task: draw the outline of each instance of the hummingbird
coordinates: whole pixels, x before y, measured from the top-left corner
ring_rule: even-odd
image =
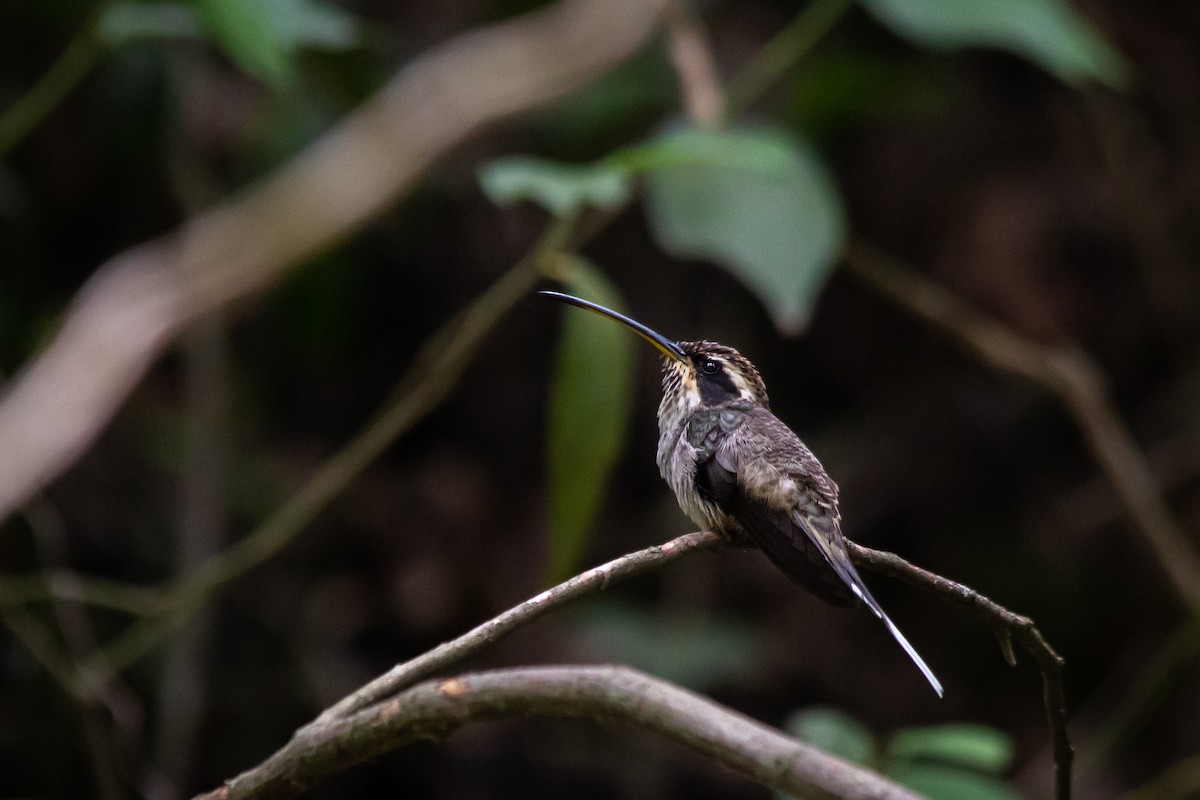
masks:
[[[682,510],[700,527],[722,533],[734,543],[754,544],[788,577],[824,601],[839,606],[865,605],[886,627],[941,698],[944,687],[872,595],[850,559],[841,529],[837,486],[802,439],[770,411],[765,385],[756,367],[733,347],[710,341],[674,341],[623,314],[575,296],[544,290],[540,294],[596,313],[626,325],[661,352],[663,361],[662,396],[658,411],[657,464],[661,475],[674,493]]]

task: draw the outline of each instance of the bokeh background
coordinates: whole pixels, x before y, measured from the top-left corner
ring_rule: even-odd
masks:
[[[877,8],[840,6],[803,52],[728,122],[782,130],[823,166],[837,220],[829,252],[806,255],[817,274],[800,333],[781,334],[772,306],[721,260],[668,251],[636,179],[629,199],[599,213],[582,253],[638,318],[673,337],[734,344],[761,368],[777,414],[803,436],[840,485],[846,535],[968,585],[1034,621],[1064,659],[1081,798],[1183,798],[1200,794],[1200,611],[1173,586],[1074,417],[1052,390],[992,366],[837,262],[843,246],[870,246],[1029,343],[1087,353],[1117,416],[1137,444],[1190,560],[1200,546],[1200,304],[1200,9],[1190,2],[1014,2],[1036,40],[1051,7],[1086,26],[1094,52],[1068,69],[1005,38],[977,43],[905,37]],[[39,657],[37,642],[70,662],[119,633],[130,616],[80,604],[6,601],[0,644],[0,795],[16,797],[187,797],[259,762],[317,712],[365,680],[544,589],[555,551],[579,569],[690,530],[654,466],[659,372],[650,348],[634,347],[628,425],[585,538],[562,544],[549,512],[548,417],[565,308],[530,295],[499,321],[443,403],[397,442],[274,558],[230,582],[92,705],[72,700]],[[0,563],[7,578],[58,568],[139,586],[159,586],[256,528],[373,415],[429,336],[521,259],[551,222],[537,201],[497,205],[480,189],[479,169],[513,153],[582,165],[650,139],[688,115],[666,38],[662,37],[587,89],[476,137],[424,176],[418,188],[355,235],[264,293],[194,327],[141,384],[94,447],[0,531]],[[5,140],[0,163],[0,374],[12,378],[54,334],[72,298],[100,263],[266,175],[350,112],[402,64],[460,32],[538,7],[529,2],[254,2],[302,33],[226,20],[228,2],[113,4],[11,0],[0,6],[0,115],[13,108],[75,46],[76,76],[29,130]],[[967,797],[1049,797],[1050,756],[1038,670],[1023,652],[1011,669],[986,624],[927,594],[868,573],[872,590],[947,685],[940,703],[870,614],[829,608],[796,588],[752,550],[697,555],[551,615],[501,641],[461,669],[545,663],[625,662],[695,689],[773,726],[817,719],[882,754],[898,733],[956,722],[987,727],[971,735],[993,747]],[[528,720],[471,726],[443,742],[412,746],[331,780],[312,797],[767,797],[769,792],[651,736],[574,721]],[[735,78],[808,5],[746,0],[693,8],[720,78]]]

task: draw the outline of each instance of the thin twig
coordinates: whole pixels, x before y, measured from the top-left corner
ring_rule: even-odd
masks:
[[[1042,675],[1044,703],[1053,750],[1055,770],[1055,800],[1069,800],[1071,793],[1071,773],[1073,754],[1067,727],[1065,697],[1062,678],[1064,661],[1044,638],[1031,619],[1012,612],[973,589],[916,566],[894,554],[870,549],[847,541],[851,557],[856,564],[932,592],[952,603],[963,606],[982,618],[994,628],[1007,662],[1016,663],[1011,642],[1016,642],[1029,652],[1037,664]]]
[[[28,612],[20,609],[0,609],[0,620],[52,678],[59,687],[73,702],[80,719],[79,724],[92,768],[96,795],[104,800],[118,800],[126,796],[114,762],[112,740],[106,713],[80,682],[76,665],[66,647],[59,643],[48,626]]]
[[[387,702],[355,715],[310,728],[264,762],[196,800],[258,800],[293,797],[336,772],[419,739],[440,739],[469,722],[533,715],[584,718],[636,727],[674,740],[731,769],[769,787],[816,800],[918,800],[915,794],[877,775],[826,754],[700,696],[627,667],[612,666],[530,667],[473,674],[418,684]]]
[[[153,362],[194,321],[280,281],[293,266],[336,244],[383,210],[453,147],[494,123],[564,95],[635,52],[657,28],[664,0],[563,0],[543,10],[485,29],[464,34],[413,61],[368,102],[292,161],[245,192],[189,220],[172,234],[127,250],[103,265],[82,289],[52,342],[6,389],[0,407],[0,521],[66,469],[91,444]]]
[[[92,14],[47,72],[24,94],[9,106],[0,116],[0,158],[7,153],[49,115],[86,74],[102,51],[102,44],[96,30],[96,14]]]
[[[689,0],[669,0],[666,15],[669,51],[679,81],[684,108],[689,119],[704,127],[717,128],[724,120],[724,97],[714,59],[701,24]]]
[[[556,221],[531,252],[464,311],[454,317],[429,340],[398,385],[391,400],[372,422],[328,461],[266,521],[240,541],[189,571],[163,596],[157,612],[137,622],[83,665],[89,685],[97,686],[156,646],[175,626],[204,605],[214,590],[277,553],[398,437],[430,412],[447,394],[501,315],[527,294],[538,279],[545,257],[558,249],[570,234],[571,220]]]
[[[155,589],[131,585],[126,583],[85,576],[70,570],[59,569],[27,574],[0,576],[0,607],[20,605],[49,601],[72,601],[123,612],[135,616],[152,612],[158,605],[161,592]]]
[[[201,321],[184,335],[183,346],[185,377],[185,427],[182,486],[175,552],[177,575],[220,552],[228,532],[225,480],[232,464],[227,322],[222,314],[215,314]],[[154,751],[161,769],[180,785],[188,784],[208,702],[210,678],[205,669],[213,649],[214,611],[210,606],[196,614],[189,625],[178,628],[165,647],[159,665],[157,703],[159,717]]]
[[[529,599],[466,633],[390,670],[324,711],[299,734],[337,719],[347,717],[380,702],[445,667],[479,651],[504,635],[575,599],[598,592],[612,583],[662,566],[692,552],[716,548],[725,543],[724,537],[712,532],[693,532],[659,545],[634,552],[588,570]]]
[[[1046,388],[1060,398],[1080,428],[1095,457],[1176,592],[1193,613],[1200,614],[1200,561],[1181,525],[1166,505],[1147,460],[1109,402],[1100,370],[1080,349],[1046,346],[1023,337],[1012,329],[972,308],[941,287],[900,264],[896,260],[859,243],[851,243],[846,252],[846,266],[892,301],[937,327],[948,332],[985,363],[1020,376]]]
[[[745,111],[777,80],[790,69],[824,37],[854,4],[854,0],[814,0],[795,16],[792,21],[760,48],[728,84],[725,97],[726,113],[732,117]]]
[[[55,681],[66,694],[81,702],[86,701],[86,695],[80,686],[69,658],[46,625],[40,620],[22,609],[1,609],[0,614],[0,622],[7,626],[13,635]]]
[[[1078,348],[1046,346],[1028,339],[968,305],[938,285],[865,245],[854,243],[846,249],[846,266],[898,305],[951,335],[984,363],[1030,380],[1058,396],[1081,430],[1101,468],[1133,522],[1175,590],[1194,615],[1200,615],[1200,560],[1178,520],[1167,507],[1148,461],[1111,405],[1099,368]],[[1058,786],[1070,781],[1060,762],[1070,752],[1065,729],[1065,712],[1060,712],[1062,687],[1049,683],[1047,669],[1055,670],[1054,661],[1044,654],[1039,662],[1043,670]],[[1053,736],[1059,715],[1064,718],[1060,736]]]
[[[68,688],[87,749],[97,796],[103,800],[123,800],[126,796],[116,761],[117,749],[114,745],[107,705],[115,703],[117,687],[113,686],[112,690],[96,698],[80,697]],[[57,623],[57,633],[62,645],[62,668],[70,674],[72,683],[79,688],[77,663],[96,647],[97,637],[90,618],[85,609],[76,603],[56,599],[49,603],[53,621]],[[57,509],[43,497],[38,497],[24,508],[24,516],[30,527],[40,567],[45,573],[67,562],[67,537],[63,519]]]
[[[575,238],[574,218],[555,219],[526,255],[469,308],[459,313],[428,340],[378,416],[359,435],[323,464],[316,474],[273,515],[236,544],[198,565],[165,591],[154,591],[79,579],[56,591],[47,591],[44,576],[0,579],[0,605],[57,596],[71,589],[83,597],[141,614],[143,618],[81,664],[79,678],[86,692],[99,692],[116,674],[163,641],[186,618],[204,606],[212,592],[278,552],[384,450],[434,408],[448,392],[501,315],[528,293],[539,277],[553,270],[555,256]],[[147,607],[148,597],[155,597],[153,607]]]
[[[52,600],[72,600],[150,618],[138,638],[146,637],[145,645],[112,646],[120,659],[113,664],[119,669],[139,656],[192,610],[207,594],[276,553],[382,451],[429,412],[449,390],[498,318],[525,294],[541,275],[552,271],[554,254],[577,241],[572,218],[556,219],[525,256],[490,289],[431,336],[374,421],[323,466],[282,508],[231,548],[213,557],[165,590],[87,577],[64,569],[27,575],[0,575],[0,607]]]

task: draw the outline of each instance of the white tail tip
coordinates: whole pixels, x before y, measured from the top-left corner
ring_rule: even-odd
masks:
[[[901,646],[928,681],[940,699],[944,697],[944,688],[933,672],[898,628],[882,610],[876,601],[857,584],[851,583],[850,588],[884,624],[897,642]]]

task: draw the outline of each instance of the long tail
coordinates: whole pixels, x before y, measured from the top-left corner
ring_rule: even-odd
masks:
[[[741,526],[760,547],[770,560],[792,579],[826,601],[839,605],[853,604],[853,596],[859,598],[884,625],[920,670],[940,698],[944,695],[943,687],[932,671],[870,593],[848,555],[836,513],[812,514],[795,511],[786,513],[774,512],[764,503],[751,502],[744,492],[735,492],[731,509]],[[840,590],[839,581],[850,591]],[[718,458],[710,462],[720,467]]]
[[[870,593],[859,581],[850,581],[850,588],[858,596],[877,618],[881,620],[893,637],[909,656],[931,685],[940,699],[944,696],[944,690],[942,685],[930,668],[903,634],[882,609]]]

